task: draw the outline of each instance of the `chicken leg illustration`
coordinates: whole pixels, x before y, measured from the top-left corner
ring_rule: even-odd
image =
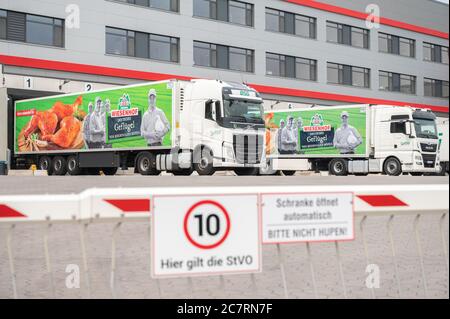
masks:
[[[78,135],[81,129],[81,122],[73,116],[66,116],[60,123],[60,129],[51,137],[51,141],[55,144],[63,148],[69,148],[72,144]]]

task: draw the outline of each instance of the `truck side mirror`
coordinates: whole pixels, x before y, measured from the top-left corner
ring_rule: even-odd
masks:
[[[217,120],[221,120],[223,117],[221,105],[220,101],[216,101],[215,104],[215,110],[216,118]]]
[[[210,98],[210,100],[206,101],[205,106],[205,118],[210,120],[214,120],[215,122],[215,111],[213,107],[213,102]]]
[[[405,125],[405,134],[409,136],[411,138],[415,138],[415,137],[412,132],[412,127],[413,123],[411,122],[406,122]]]

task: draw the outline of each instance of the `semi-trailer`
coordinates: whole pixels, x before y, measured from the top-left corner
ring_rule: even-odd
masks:
[[[267,111],[265,116],[266,126],[266,163],[261,170],[261,174],[273,174],[281,171],[290,176],[300,170],[328,171],[332,175],[336,175],[382,173],[387,175],[396,176],[406,173],[417,175],[428,173],[435,173],[439,171],[438,133],[435,114],[428,110],[388,105],[346,105],[338,106],[317,107],[271,111]]]
[[[264,116],[263,101],[258,92],[244,84],[202,79],[189,81],[172,80],[117,87],[99,91],[76,93],[15,101],[14,146],[12,157],[15,166],[28,167],[33,164],[50,175],[63,175],[98,174],[101,170],[107,175],[114,175],[119,168],[126,169],[131,168],[143,175],[155,175],[164,170],[179,175],[189,175],[195,170],[201,175],[210,175],[219,170],[230,169],[239,174],[257,174],[264,157]]]

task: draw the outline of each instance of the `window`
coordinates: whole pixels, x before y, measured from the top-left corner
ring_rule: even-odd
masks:
[[[133,4],[147,7],[159,9],[168,11],[179,12],[179,0],[116,0],[121,2]]]
[[[254,51],[252,50],[215,44],[194,41],[194,63],[198,66],[203,66],[216,68],[227,69],[244,72],[253,72],[254,68]]]
[[[273,9],[266,8],[266,30],[271,31],[286,33],[292,34],[308,38],[316,39],[316,19],[312,17],[305,16]]]
[[[254,26],[254,6],[253,4],[240,1],[230,0],[194,0],[194,16],[203,17],[232,23],[247,26]]]
[[[139,32],[108,27],[106,29],[106,53],[111,54],[159,60],[171,62],[179,62],[179,39],[177,38],[140,32]]]
[[[63,21],[59,19],[50,18],[46,17],[30,15],[27,14],[26,21],[26,42],[36,44],[63,47]]]
[[[409,57],[415,57],[415,40],[406,38],[400,37],[393,35],[383,33],[379,33],[379,51],[382,52],[399,55]]]
[[[23,42],[42,45],[60,47],[64,47],[64,20],[55,18],[28,14],[12,11],[0,10],[0,39]]]
[[[327,63],[327,69],[328,83],[352,86],[366,88],[370,88],[370,69],[359,67],[339,64],[333,63]]]
[[[424,81],[425,96],[430,97],[449,98],[449,82],[447,81],[437,80],[435,79],[425,78]]]
[[[449,56],[448,47],[433,44],[424,42],[423,46],[424,50],[424,60],[427,61],[436,62],[445,64],[449,64]]]
[[[390,129],[390,133],[397,134],[406,134],[406,122],[391,122]]]
[[[379,74],[380,90],[385,91],[395,92],[399,92],[407,94],[416,94],[416,76],[395,73],[383,71],[380,71]]]
[[[271,75],[283,77],[302,79],[307,80],[316,81],[317,77],[317,61],[305,58],[288,56],[271,53],[266,53],[266,71],[267,75]]]
[[[6,39],[7,31],[7,12],[3,10],[0,10],[0,39]]]
[[[342,44],[356,47],[368,49],[369,47],[369,30],[346,25],[333,22],[327,21],[327,41],[329,42]]]

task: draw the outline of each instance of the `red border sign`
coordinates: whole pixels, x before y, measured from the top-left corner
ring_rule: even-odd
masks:
[[[226,209],[220,204],[214,201],[210,200],[204,200],[206,201],[201,201],[192,206],[188,211],[184,219],[184,231],[185,235],[191,244],[198,248],[206,250],[213,249],[221,245],[227,238],[230,232],[231,224],[229,215]],[[188,221],[190,216],[195,209],[203,205],[212,205],[220,209],[224,214],[227,222],[227,226],[226,231],[222,238],[218,242],[211,245],[204,245],[200,244],[193,239],[189,233],[188,228]]]

